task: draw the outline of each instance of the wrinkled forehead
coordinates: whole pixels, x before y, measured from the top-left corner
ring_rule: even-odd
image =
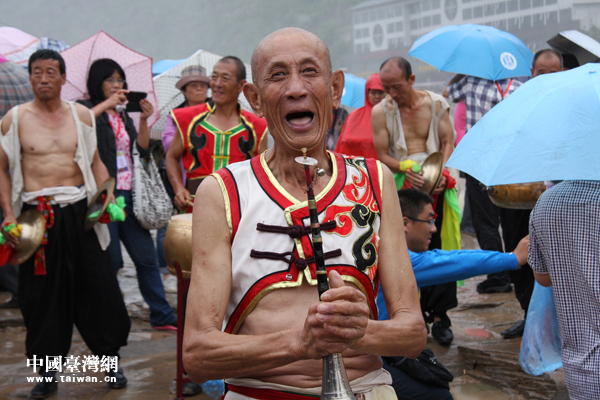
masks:
[[[268,36],[258,45],[253,54],[252,61],[253,77],[259,78],[264,69],[277,64],[288,63],[299,64],[303,62],[311,62],[321,65],[331,71],[331,62],[328,48],[319,38],[311,34],[295,31],[276,32],[276,33]]]

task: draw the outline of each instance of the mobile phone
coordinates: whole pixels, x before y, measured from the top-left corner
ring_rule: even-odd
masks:
[[[126,95],[128,102],[126,106],[126,111],[129,112],[141,112],[142,110],[140,106],[140,100],[144,99],[147,97],[147,93],[143,92],[129,91],[131,92],[126,93]]]

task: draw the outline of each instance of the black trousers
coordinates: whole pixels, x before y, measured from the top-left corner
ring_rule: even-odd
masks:
[[[391,374],[393,380],[392,385],[396,393],[399,400],[451,400],[454,398],[449,391],[450,390],[416,380],[404,372],[399,369],[389,365],[384,361],[383,368]]]
[[[450,320],[447,316],[446,312],[458,305],[457,298],[457,290],[456,281],[443,284],[435,285],[420,288],[421,294],[420,302],[422,311],[426,322],[432,323],[434,317],[439,317],[446,326],[450,326]],[[438,197],[435,211],[437,215],[436,222],[437,231],[432,236],[429,249],[441,249],[442,245],[441,240],[441,231],[443,216],[443,211],[444,197],[442,192]]]
[[[18,286],[18,266],[10,264],[6,264],[4,267],[0,266],[0,290],[5,290],[11,293],[15,299],[17,298]]]
[[[487,193],[483,191],[479,181],[467,174],[467,193],[469,199],[473,224],[480,248],[484,250],[505,251],[512,252],[522,238],[528,234],[530,210],[520,210],[498,207],[492,203]],[[527,312],[535,281],[531,268],[527,263],[518,270],[509,272],[510,280],[515,284],[515,293],[523,311]],[[500,225],[502,229],[502,238],[499,232]]]
[[[34,275],[34,256],[21,265],[19,271],[19,302],[27,331],[26,342],[27,358],[51,356],[67,356],[70,348],[74,323],[92,353],[101,356],[118,356],[119,348],[126,345],[131,323],[121,293],[108,251],[102,251],[94,230],[84,231],[83,223],[87,207],[85,199],[65,207],[53,206],[55,217],[54,226],[48,230],[48,242],[45,246],[47,275]],[[23,211],[36,206],[23,205]]]

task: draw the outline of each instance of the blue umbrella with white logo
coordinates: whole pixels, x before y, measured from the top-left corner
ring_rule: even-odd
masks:
[[[466,24],[441,27],[419,38],[413,45],[408,54],[425,62],[442,71],[474,76],[494,81],[520,76],[531,76],[530,71],[534,55],[520,39],[511,34],[492,27],[472,24]]]
[[[507,98],[494,107],[480,119],[457,146],[446,165],[467,173],[486,185],[496,185],[554,180],[600,180],[600,88],[600,64],[588,64],[568,71],[541,75],[526,82]]]

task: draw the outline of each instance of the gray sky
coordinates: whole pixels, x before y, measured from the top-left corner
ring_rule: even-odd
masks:
[[[335,68],[345,66],[347,58],[352,52],[351,21],[348,9],[362,0],[168,0],[1,0],[0,25],[12,26],[39,37],[46,36],[64,41],[71,46],[103,30],[125,45],[153,58],[155,62],[165,58],[176,59],[186,58],[198,49],[203,49],[222,55],[235,54],[248,63],[253,49],[262,37],[279,28],[287,26],[296,26],[307,29],[321,37],[330,47]]]

